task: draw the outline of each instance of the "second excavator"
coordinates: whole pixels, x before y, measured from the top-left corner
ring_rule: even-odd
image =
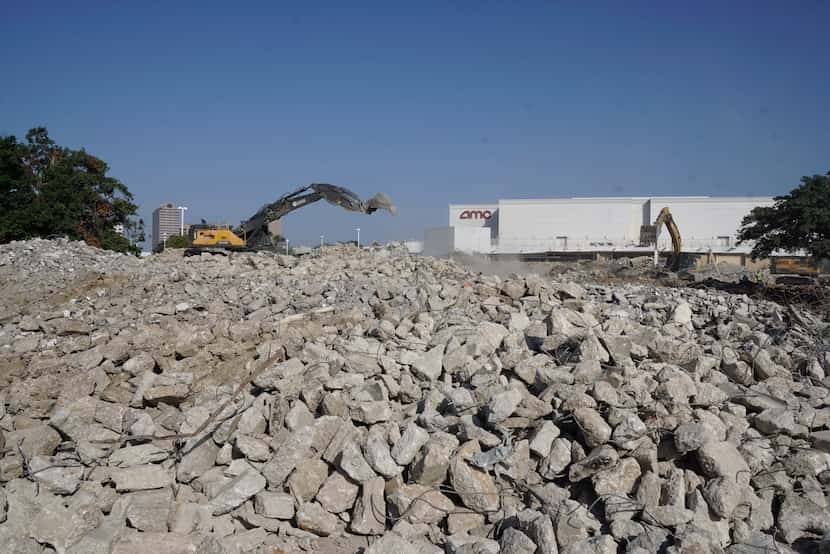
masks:
[[[641,225],[640,245],[653,245],[655,249],[655,268],[657,265],[657,245],[661,228],[665,225],[671,238],[673,254],[667,265],[673,271],[678,271],[681,260],[681,236],[677,225],[668,207],[663,207],[653,225]]]
[[[673,272],[679,269],[681,258],[681,238],[679,230],[675,221],[668,207],[663,207],[660,212],[655,223],[657,233],[655,234],[659,237],[660,228],[665,225],[669,233],[672,242],[673,256],[669,264]]]
[[[185,252],[189,255],[210,252],[242,251],[275,249],[275,238],[268,230],[268,224],[281,218],[292,211],[322,199],[348,210],[367,214],[371,214],[381,208],[396,215],[396,208],[389,197],[383,193],[379,193],[368,200],[362,200],[352,191],[340,186],[322,183],[314,183],[297,189],[262,207],[251,218],[241,223],[237,229],[204,224],[191,226],[191,245]]]

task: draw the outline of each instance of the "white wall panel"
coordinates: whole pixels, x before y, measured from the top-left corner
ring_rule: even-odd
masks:
[[[499,247],[519,246],[527,242],[535,244],[547,244],[549,250],[558,250],[563,243],[567,243],[567,250],[583,249],[589,247],[591,243],[634,243],[638,241],[645,199],[620,198],[616,199],[587,198],[581,199],[547,200],[502,200],[499,205]]]

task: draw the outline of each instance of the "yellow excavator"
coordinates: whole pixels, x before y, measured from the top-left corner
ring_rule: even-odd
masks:
[[[191,226],[191,245],[185,252],[186,256],[205,252],[214,253],[223,253],[230,251],[272,250],[276,248],[275,238],[268,230],[268,225],[294,210],[322,199],[350,211],[371,214],[379,209],[384,209],[396,215],[396,208],[389,197],[383,193],[379,193],[366,201],[361,200],[353,191],[340,186],[322,183],[312,183],[282,196],[274,202],[265,205],[250,218],[242,222],[236,230],[226,226],[199,224]]]
[[[681,238],[679,230],[668,207],[663,207],[661,210],[655,223],[659,237],[659,229],[665,224],[671,238],[673,251],[673,257],[671,261],[671,269],[676,272],[679,268],[681,255]]]
[[[675,221],[668,207],[664,207],[659,213],[654,225],[643,225],[641,228],[641,245],[653,244],[656,247],[659,236],[660,230],[665,224],[671,238],[672,243],[673,255],[668,265],[673,272],[679,270],[681,255],[681,238],[679,230]],[[655,265],[657,262],[655,252]]]

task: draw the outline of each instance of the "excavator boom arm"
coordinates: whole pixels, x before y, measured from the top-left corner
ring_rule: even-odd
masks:
[[[660,227],[665,224],[672,241],[673,252],[672,269],[676,271],[679,267],[680,262],[681,248],[682,246],[680,232],[668,207],[663,207],[655,223],[656,224],[658,235]]]
[[[248,245],[255,246],[266,244],[270,239],[267,229],[269,223],[276,220],[297,209],[322,199],[348,210],[363,213],[370,214],[379,209],[385,209],[395,214],[397,209],[387,195],[379,193],[367,201],[363,201],[351,190],[336,185],[320,183],[312,183],[282,196],[275,201],[264,206],[253,216],[240,225],[239,234],[245,234]]]

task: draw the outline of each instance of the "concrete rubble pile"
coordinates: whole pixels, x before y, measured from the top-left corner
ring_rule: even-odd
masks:
[[[768,268],[743,267],[725,262],[713,263],[700,263],[696,266],[686,267],[678,272],[671,272],[667,267],[669,260],[665,256],[661,256],[655,269],[653,256],[639,256],[637,257],[623,257],[595,260],[578,260],[566,262],[559,261],[547,262],[550,274],[561,280],[581,281],[586,280],[602,282],[635,282],[654,283],[658,280],[667,281],[702,282],[700,281],[714,280],[724,283],[736,283],[746,280],[755,283],[761,282],[772,284],[776,282],[776,276],[771,275]]]
[[[183,258],[171,253],[140,260],[65,242],[35,241],[0,246],[0,410],[0,540],[5,552],[39,553],[240,552],[493,553],[830,552],[830,407],[826,321],[743,296],[640,284],[593,285],[530,275],[501,278],[471,273],[450,261],[408,255],[403,249],[334,247],[301,258],[265,253]]]

